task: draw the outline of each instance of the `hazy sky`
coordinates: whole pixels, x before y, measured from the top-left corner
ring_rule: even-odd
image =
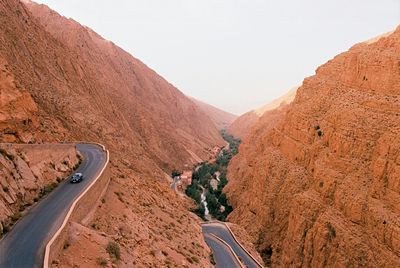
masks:
[[[186,94],[207,102],[233,113],[240,114],[264,104],[281,95],[294,86],[302,83],[304,77],[312,75],[317,67],[337,54],[346,50],[356,43],[395,29],[400,22],[400,0],[337,0],[333,1],[309,0],[131,0],[67,0],[39,0],[62,14],[90,27],[105,38],[112,41],[148,65]]]

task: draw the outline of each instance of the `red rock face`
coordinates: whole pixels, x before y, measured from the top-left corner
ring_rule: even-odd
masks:
[[[107,257],[104,246],[91,239],[87,240],[87,233],[118,240],[121,248],[121,260],[116,266],[139,267],[191,266],[191,257],[196,255],[197,265],[204,267],[209,266],[209,253],[202,238],[201,229],[196,220],[188,211],[188,202],[172,192],[165,178],[169,170],[209,158],[212,154],[211,148],[225,144],[213,123],[196,105],[174,87],[142,63],[112,43],[105,40],[89,29],[60,16],[46,7],[30,3],[24,5],[18,0],[5,0],[0,2],[0,142],[24,142],[93,141],[103,143],[111,152],[110,165],[111,181],[103,202],[87,223],[78,222],[70,232],[73,236],[70,248],[62,253],[60,266],[67,267],[86,265],[92,267],[97,266],[96,257]],[[84,236],[77,237],[74,230],[87,230]],[[82,254],[82,248],[88,249]]]
[[[305,79],[287,113],[274,124],[265,118],[258,123],[240,148],[239,154],[231,163],[228,174],[230,181],[226,190],[235,209],[228,219],[245,227],[259,247],[260,252],[272,247],[272,264],[276,266],[346,266],[395,267],[400,265],[400,194],[400,137],[400,27],[394,33],[371,44],[359,44],[317,69],[316,75]]]
[[[282,96],[259,108],[248,112],[244,114],[239,117],[231,124],[227,130],[233,136],[241,138],[245,138],[251,131],[258,121],[266,112],[270,114],[264,117],[268,118],[272,116],[270,125],[273,125],[275,121],[273,118],[276,118],[277,111],[281,111],[286,109],[286,106],[290,104],[294,99],[298,86],[290,90]],[[263,119],[267,121],[269,119]]]
[[[2,5],[2,23],[0,56],[19,87],[26,89],[38,106],[42,125],[47,129],[52,129],[51,134],[47,136],[48,131],[37,131],[36,127],[30,130],[33,134],[32,141],[44,140],[87,139],[106,141],[115,148],[119,146],[142,152],[161,166],[170,167],[175,163],[193,163],[192,153],[202,158],[207,158],[209,154],[206,149],[217,144],[223,144],[217,130],[209,118],[185,96],[144,64],[110,42],[105,40],[89,29],[72,20],[62,17],[45,6],[27,2],[27,6],[36,18],[31,15],[22,5],[10,1]],[[15,129],[17,141],[20,129]]]
[[[251,111],[244,114],[239,117],[228,127],[227,132],[236,137],[241,138],[246,137],[251,130],[253,126],[257,123],[260,117],[260,116],[255,113],[254,111]]]

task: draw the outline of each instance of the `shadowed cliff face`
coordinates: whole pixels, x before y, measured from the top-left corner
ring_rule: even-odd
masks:
[[[107,257],[104,246],[96,241],[118,239],[121,249],[121,260],[117,266],[164,266],[168,263],[174,266],[191,265],[186,257],[196,255],[200,266],[209,266],[209,254],[202,239],[201,230],[187,210],[188,202],[171,191],[165,177],[170,170],[208,158],[211,154],[210,148],[224,143],[212,121],[190,100],[170,84],[142,63],[110,42],[103,39],[91,30],[61,16],[45,7],[28,2],[26,6],[17,0],[0,1],[0,142],[29,142],[33,143],[84,140],[103,143],[111,152],[111,182],[104,199],[87,224],[76,223],[70,233],[74,236],[68,250],[63,251],[60,262],[69,267],[84,264],[95,267],[97,257]],[[86,248],[85,255],[81,254],[81,248]],[[97,239],[85,239],[90,236]]]
[[[228,219],[245,227],[259,246],[259,250],[267,253],[272,247],[272,264],[278,266],[400,266],[400,182],[400,27],[394,33],[373,43],[362,43],[339,55],[317,69],[316,75],[305,79],[288,111],[272,122],[264,115],[240,147],[238,156],[233,159],[229,168],[229,181],[226,192],[235,209]]]

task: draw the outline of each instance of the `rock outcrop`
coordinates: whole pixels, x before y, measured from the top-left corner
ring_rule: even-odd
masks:
[[[396,267],[400,265],[400,180],[400,26],[394,33],[373,42],[358,44],[318,68],[315,75],[305,79],[298,91],[295,99],[282,118],[271,124],[270,120],[260,120],[242,144],[237,155],[230,164],[228,176],[230,180],[225,189],[234,208],[228,219],[243,226],[250,234],[267,261],[271,257],[272,266],[285,267]]]
[[[63,180],[67,177],[78,164],[80,160],[80,157],[76,150],[74,145],[40,145],[6,144],[0,144],[0,151],[0,236],[7,232],[17,219],[21,217],[25,210],[51,191]]]
[[[252,128],[265,113],[271,112],[275,114],[274,110],[282,110],[293,101],[298,87],[295,87],[282,96],[263,106],[257,109],[248,112],[244,114],[239,117],[228,127],[227,131],[232,135],[239,138],[244,138],[250,132]]]
[[[75,141],[83,140],[103,143],[111,152],[111,182],[102,207],[107,209],[95,213],[90,225],[82,223],[77,224],[89,229],[117,240],[122,252],[118,266],[130,266],[134,260],[136,266],[171,266],[198,265],[207,266],[209,262],[209,252],[203,245],[201,230],[196,221],[187,211],[188,202],[171,191],[166,178],[171,170],[195,163],[212,155],[211,147],[225,145],[213,123],[192,101],[147,66],[112,43],[104,39],[91,30],[70,19],[66,19],[43,5],[38,5],[29,1],[5,0],[0,2],[0,87],[1,91],[0,116],[0,142],[16,142],[33,143]],[[63,260],[72,265],[97,265],[93,252],[82,254],[76,260],[73,251],[67,249],[62,254]],[[74,243],[88,249],[95,248],[95,241],[72,237],[70,249],[76,248]],[[139,233],[140,237],[133,238],[129,235]]]

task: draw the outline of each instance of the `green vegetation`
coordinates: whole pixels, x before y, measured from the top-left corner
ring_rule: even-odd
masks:
[[[333,240],[336,236],[336,231],[332,224],[329,221],[326,225],[327,228],[329,233],[329,240]]]
[[[319,125],[315,125],[317,126],[314,126],[315,131],[316,129],[317,134],[319,137],[323,136],[323,133]]]
[[[182,173],[177,170],[174,169],[171,174],[172,179],[173,178],[177,176],[180,176]]]
[[[107,254],[108,252],[110,256],[115,257],[118,261],[120,258],[120,249],[119,245],[115,242],[114,241],[110,241],[107,246],[106,248]]]
[[[241,142],[241,140],[240,138],[236,138],[233,136],[229,134],[224,130],[223,131],[222,129],[221,134],[225,141],[226,141],[230,144],[229,145],[231,152],[231,156],[233,156],[237,154],[238,152],[239,146]]]
[[[107,260],[101,257],[100,257],[96,259],[97,264],[101,266],[107,266],[108,263]]]
[[[210,163],[206,162],[199,165],[194,169],[192,177],[192,184],[186,188],[186,194],[190,197],[195,200],[198,205],[194,212],[201,217],[204,218],[204,213],[205,209],[201,201],[201,195],[204,191],[209,212],[212,216],[218,220],[224,221],[230,212],[232,212],[232,207],[230,206],[226,196],[222,191],[228,182],[226,176],[228,164],[234,155],[238,153],[238,150],[241,140],[235,138],[222,130],[221,135],[229,144],[229,148],[222,149],[214,163]],[[212,184],[214,184],[214,189],[212,185]],[[215,185],[217,181],[217,186]]]
[[[20,211],[18,211],[14,213],[11,217],[11,221],[14,223],[20,219],[22,215]]]
[[[70,244],[68,241],[64,241],[63,249],[65,250],[65,249],[69,248]]]
[[[39,194],[39,198],[41,198],[45,196],[54,190],[58,185],[58,183],[56,182],[52,182],[54,183],[51,183],[45,186],[40,190]]]

